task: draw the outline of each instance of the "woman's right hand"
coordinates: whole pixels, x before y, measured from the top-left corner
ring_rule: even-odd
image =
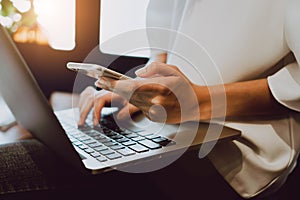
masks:
[[[106,106],[110,106],[113,101],[114,106],[115,106],[119,107],[119,111],[117,115],[117,119],[120,120],[126,120],[130,118],[131,114],[133,114],[139,111],[139,109],[130,103],[120,96],[116,94],[103,90],[99,92],[92,87],[87,87],[80,95],[79,105],[80,117],[79,122],[78,120],[78,125],[81,126],[84,124],[87,117],[91,110],[93,109],[93,123],[95,126],[98,125],[101,117],[101,112],[102,108]]]
[[[101,113],[102,108],[106,106],[111,106],[111,102],[114,102],[114,106],[119,106],[119,111],[117,117],[118,120],[126,120],[130,118],[132,114],[133,114],[141,110],[135,106],[131,104],[126,100],[120,96],[114,93],[110,92],[106,90],[97,91],[91,86],[85,89],[80,95],[79,106],[80,114],[80,118],[77,124],[80,126],[84,124],[87,117],[93,107],[93,123],[95,126],[99,124]],[[163,52],[155,55],[153,60],[159,62],[166,63],[167,59],[167,52]]]

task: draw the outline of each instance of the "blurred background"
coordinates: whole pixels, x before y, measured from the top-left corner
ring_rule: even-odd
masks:
[[[82,62],[86,57],[99,43],[100,5],[100,0],[0,0],[0,23],[8,29],[12,37],[36,79],[43,92],[48,99],[54,91],[72,92],[74,82],[76,75],[74,72],[69,71],[65,68],[67,61],[73,61]],[[110,55],[97,51],[94,62],[108,67],[120,72],[125,73],[133,67],[141,65],[147,62],[148,58],[135,58],[131,57]]]

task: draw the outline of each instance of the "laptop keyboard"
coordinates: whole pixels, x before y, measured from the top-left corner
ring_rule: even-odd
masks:
[[[166,147],[175,144],[175,142],[167,138],[160,136],[156,134],[151,134],[141,135],[137,132],[130,131],[126,129],[120,128],[112,120],[112,118],[102,118],[99,126],[94,127],[92,122],[87,122],[84,126],[77,128],[70,124],[62,123],[62,125],[66,132],[69,138],[73,145],[83,150],[87,153],[101,162],[104,162],[109,160],[113,160],[132,155]]]

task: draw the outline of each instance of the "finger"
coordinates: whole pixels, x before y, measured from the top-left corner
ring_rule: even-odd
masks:
[[[79,119],[78,124],[79,126],[83,125],[85,121],[93,106],[95,97],[96,96],[98,97],[103,96],[108,93],[108,91],[102,90],[98,92],[93,87],[89,86],[80,94],[79,107],[80,116]]]
[[[119,112],[117,116],[117,119],[123,121],[130,119],[133,114],[141,110],[137,107],[129,103],[127,103],[127,105],[122,108]]]
[[[101,112],[103,108],[103,107],[108,106],[112,104],[114,104],[113,106],[117,105],[120,106],[122,105],[123,108],[124,104],[124,99],[120,97],[120,96],[113,93],[109,93],[105,95],[100,97],[95,100],[94,105],[93,122],[94,126],[96,126],[98,125],[101,118]]]
[[[78,124],[80,126],[84,124],[86,118],[92,107],[93,103],[94,94],[95,90],[93,87],[87,87],[80,95],[79,106],[79,110],[80,114]]]
[[[170,76],[173,75],[178,76],[176,75],[181,75],[181,73],[178,69],[177,67],[163,63],[159,62],[154,62],[149,65],[140,69],[135,72],[137,76],[144,78],[147,78],[152,77],[156,75]]]
[[[114,86],[113,84],[114,89],[111,91],[121,96],[128,101],[137,106],[140,107],[141,104],[148,104],[151,98],[154,94],[166,95],[170,94],[170,92],[172,89],[163,83],[161,77],[160,77],[155,78],[142,80],[129,80],[113,81]],[[169,82],[169,83],[173,83],[170,85],[177,85],[175,84],[177,80],[172,78]],[[103,84],[106,85],[108,84]]]
[[[112,79],[102,78],[98,80],[94,84],[98,87],[104,88],[103,89],[111,91],[111,92],[119,94],[119,95],[128,100],[132,94],[132,91],[134,91],[136,87],[136,81],[134,80],[121,80],[117,81]]]
[[[85,103],[87,99],[87,97],[92,96],[94,95],[95,89],[92,87],[91,86],[87,87],[82,93],[81,91],[79,102],[79,108],[82,108]]]
[[[106,100],[103,98],[106,98],[106,95],[104,96],[100,99],[99,98],[96,102],[95,100],[94,106],[93,117],[93,125],[96,126],[98,125],[101,117],[101,113],[102,109],[105,105],[106,104]]]
[[[78,124],[80,126],[82,126],[84,123],[87,117],[87,116],[92,108],[94,103],[94,100],[90,98],[86,100],[86,101],[80,109],[80,118]]]
[[[122,97],[126,100],[139,107],[140,105],[147,104],[150,100],[154,94],[168,95],[170,93],[170,89],[164,84],[162,83],[158,83],[161,81],[160,78],[153,78],[155,79],[139,80],[127,80],[117,81],[115,87],[113,91],[114,93],[119,95]]]
[[[112,91],[114,90],[117,80],[108,78],[100,77],[102,78],[100,78],[95,82],[95,86],[101,88],[105,90]]]

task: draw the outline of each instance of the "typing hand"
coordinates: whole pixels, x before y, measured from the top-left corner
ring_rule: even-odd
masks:
[[[90,111],[93,109],[93,123],[95,126],[99,124],[101,113],[102,108],[106,106],[110,106],[113,101],[114,105],[115,106],[119,106],[120,110],[117,116],[118,120],[124,120],[128,119],[131,115],[132,114],[139,111],[139,109],[131,104],[123,98],[120,96],[104,90],[99,92],[97,91],[92,87],[87,87],[80,95],[79,106],[80,114],[80,118],[78,124],[79,126],[83,125]]]

